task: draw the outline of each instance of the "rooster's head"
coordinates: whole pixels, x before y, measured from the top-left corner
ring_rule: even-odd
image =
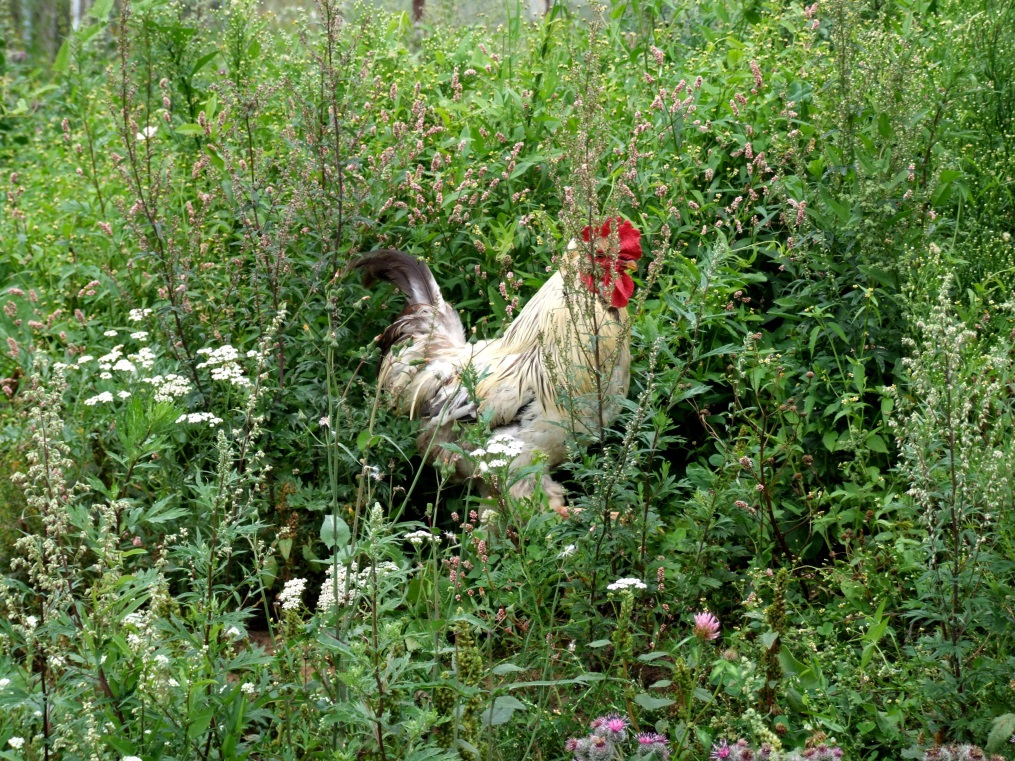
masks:
[[[634,281],[629,273],[637,269],[637,261],[641,258],[640,231],[629,222],[618,217],[606,220],[601,227],[586,226],[581,233],[585,243],[593,243],[594,251],[589,253],[589,271],[581,273],[581,281],[594,293],[599,293],[614,308],[625,308],[634,291]],[[612,224],[617,224],[617,238],[611,238]],[[619,252],[617,248],[617,239],[619,239]]]

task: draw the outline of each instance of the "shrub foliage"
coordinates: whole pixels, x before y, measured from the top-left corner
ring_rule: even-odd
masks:
[[[1010,0],[735,0],[622,0],[584,16],[559,3],[537,24],[512,7],[499,28],[407,16],[323,0],[310,11],[265,17],[253,1],[99,0],[50,65],[28,57],[8,17],[0,49],[0,303],[0,495],[0,759],[296,758],[360,759],[973,758],[1004,750],[1015,729],[1015,531],[1012,366],[1015,205],[1015,4]],[[364,289],[347,265],[372,248],[394,247],[424,258],[475,338],[496,337],[555,268],[558,254],[586,223],[621,214],[642,231],[645,255],[631,306],[632,389],[614,426],[571,431],[567,519],[532,500],[451,483],[449,472],[422,464],[414,449],[415,424],[391,413],[375,385],[379,334],[397,312],[393,291]],[[489,479],[502,485],[518,475],[493,463]]]

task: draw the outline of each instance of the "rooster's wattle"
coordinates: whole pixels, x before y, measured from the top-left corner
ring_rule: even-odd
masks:
[[[405,309],[380,337],[383,358],[378,381],[397,411],[424,423],[416,445],[429,461],[454,462],[457,481],[477,476],[474,458],[454,458],[441,445],[447,442],[461,443],[461,425],[486,420],[496,441],[492,450],[514,457],[509,468],[513,473],[531,464],[541,452],[549,470],[566,460],[569,433],[594,431],[611,423],[618,413],[617,399],[627,395],[630,376],[629,326],[626,306],[635,289],[631,274],[641,256],[640,231],[618,217],[615,235],[611,219],[599,228],[585,227],[582,244],[572,241],[556,272],[535,294],[498,339],[469,342],[457,311],[443,299],[439,286],[425,262],[399,251],[378,250],[361,258],[353,265],[365,272],[367,285],[378,279],[390,282],[407,297]],[[541,487],[552,509],[563,510],[564,489],[544,473]],[[535,492],[535,478],[514,479],[509,491],[516,497],[527,497]],[[462,383],[462,375],[470,365],[478,381],[473,397]]]

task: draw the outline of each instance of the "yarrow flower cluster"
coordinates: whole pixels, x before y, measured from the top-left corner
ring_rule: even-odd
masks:
[[[338,606],[349,606],[356,598],[358,590],[366,588],[371,582],[375,570],[378,580],[399,570],[397,565],[388,561],[382,561],[373,568],[367,568],[361,571],[354,560],[348,567],[342,563],[333,564],[329,567],[321,587],[317,607],[319,611],[328,611]]]
[[[435,535],[426,530],[418,530],[406,534],[404,538],[416,547],[418,547],[427,541],[436,542],[440,539],[439,535]]]
[[[87,406],[94,406],[97,404],[111,403],[114,398],[111,392],[105,391],[85,400],[84,403]]]
[[[209,412],[198,412],[194,413],[184,414],[179,417],[176,422],[177,424],[188,423],[193,424],[208,423],[209,427],[214,427],[222,423],[222,419]]]
[[[169,402],[175,399],[189,394],[193,389],[192,385],[189,380],[177,374],[169,374],[165,376],[158,375],[142,379],[143,382],[152,385],[155,391],[154,398],[155,402]]]
[[[478,465],[479,471],[484,474],[493,469],[505,467],[524,450],[524,443],[509,434],[498,434],[489,440],[485,448],[477,448],[470,453],[472,457],[480,461]]]
[[[647,589],[647,585],[639,579],[635,578],[621,578],[606,586],[608,591],[620,591],[630,589],[642,590]]]
[[[199,349],[197,353],[206,357],[205,361],[198,364],[197,369],[210,368],[212,380],[226,381],[232,385],[241,387],[250,386],[250,382],[245,376],[237,361],[239,357],[238,351],[230,345],[226,344],[216,349],[207,348]]]
[[[149,308],[136,308],[129,311],[128,320],[132,322],[139,322],[144,320],[147,316],[151,315],[153,310]]]
[[[565,750],[573,754],[574,761],[607,761],[618,757],[618,745],[627,741],[629,724],[628,719],[618,714],[609,714],[594,719],[590,724],[591,733],[583,738],[569,738],[565,744]],[[631,758],[637,761],[667,761],[670,756],[667,737],[653,733],[643,733],[636,736],[637,746]]]
[[[282,609],[288,611],[297,610],[302,602],[302,595],[306,586],[306,579],[302,578],[295,578],[286,582],[283,589],[277,597]]]

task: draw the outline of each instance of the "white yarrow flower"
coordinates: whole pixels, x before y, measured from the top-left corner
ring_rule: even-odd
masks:
[[[618,591],[628,589],[638,589],[642,590],[647,589],[647,585],[639,579],[633,578],[621,578],[607,586],[607,590],[612,591]]]
[[[17,750],[22,748],[25,742],[24,738],[17,736],[13,736],[9,738],[8,743],[13,749]]]
[[[129,313],[128,320],[132,322],[139,322],[152,313],[152,309],[148,308],[140,309],[139,307],[135,309],[131,309]]]
[[[112,369],[119,372],[129,372],[136,373],[136,368],[133,363],[126,359],[120,359],[114,364]]]
[[[107,337],[114,337],[118,335],[117,331],[112,329],[110,330],[105,331],[103,335]]]
[[[297,610],[302,602],[302,595],[306,586],[306,579],[302,578],[294,578],[287,582],[278,597],[280,603],[283,610]]]
[[[420,546],[423,542],[428,541],[434,542],[439,541],[439,536],[433,534],[429,531],[425,530],[418,530],[406,534],[404,538],[416,547]]]
[[[111,392],[106,391],[83,401],[86,406],[94,406],[101,403],[109,403],[113,401],[113,396]]]
[[[253,695],[255,692],[255,686],[251,683],[247,682],[241,685],[241,691],[247,695]]]

